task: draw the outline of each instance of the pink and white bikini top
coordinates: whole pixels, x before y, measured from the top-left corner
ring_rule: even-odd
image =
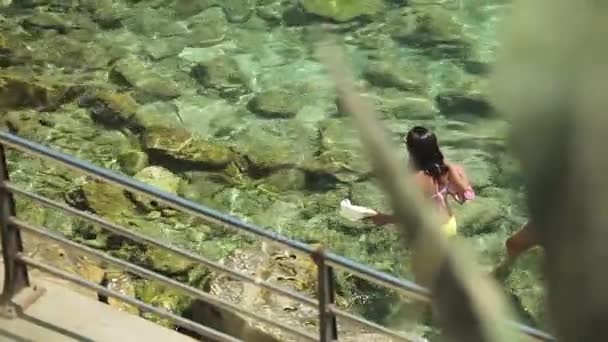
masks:
[[[475,192],[470,185],[464,192],[460,193],[457,192],[453,189],[452,184],[447,184],[436,192],[431,198],[436,200],[441,206],[445,206],[446,200],[446,196],[450,195],[459,203],[463,203],[475,199]]]

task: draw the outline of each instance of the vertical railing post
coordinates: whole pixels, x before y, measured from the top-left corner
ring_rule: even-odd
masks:
[[[4,268],[4,284],[2,294],[0,297],[0,310],[4,313],[9,315],[12,311],[12,298],[22,289],[29,286],[29,280],[26,265],[17,261],[17,254],[23,251],[21,235],[19,229],[10,223],[10,217],[15,215],[15,204],[11,192],[4,187],[4,182],[9,181],[9,176],[4,147],[0,142],[0,237],[2,244],[2,252]]]
[[[324,342],[337,341],[337,324],[335,314],[329,310],[329,305],[334,305],[335,296],[333,282],[333,271],[331,267],[327,266],[325,259],[325,254],[322,248],[319,248],[315,254],[314,259],[317,265],[318,282],[317,291],[319,306],[319,341]]]

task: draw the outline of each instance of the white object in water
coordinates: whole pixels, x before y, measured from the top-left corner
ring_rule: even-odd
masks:
[[[370,208],[355,205],[351,204],[350,200],[345,199],[340,202],[340,215],[352,221],[358,221],[362,219],[376,215],[377,213],[376,211]]]

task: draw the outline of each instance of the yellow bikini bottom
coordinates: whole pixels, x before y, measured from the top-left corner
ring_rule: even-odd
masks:
[[[448,237],[456,236],[457,232],[457,224],[455,216],[451,216],[448,221],[441,226],[441,227],[442,232]]]

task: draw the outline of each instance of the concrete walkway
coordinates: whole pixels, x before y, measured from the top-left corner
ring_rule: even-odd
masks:
[[[116,310],[106,305],[59,284],[41,279],[32,279],[33,283],[46,288],[46,293],[33,304],[18,318],[12,319],[0,318],[0,341],[33,342],[53,342],[76,341],[115,342],[122,341],[129,342],[133,341],[192,342],[196,340],[166,328],[160,326],[137,316]],[[3,283],[3,269],[0,262],[0,288]]]

